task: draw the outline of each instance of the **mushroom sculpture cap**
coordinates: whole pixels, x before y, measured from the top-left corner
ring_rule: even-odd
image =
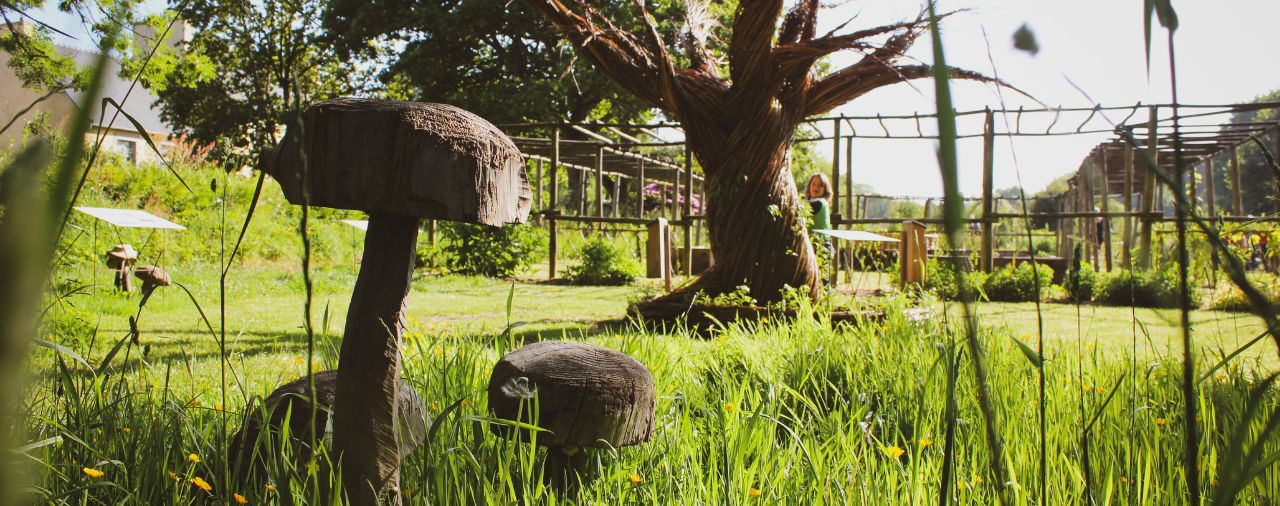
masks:
[[[301,136],[295,126],[290,126],[281,145],[263,154],[261,168],[279,182],[287,199],[293,204],[303,204],[303,185],[306,181],[308,205],[386,214],[494,225],[525,222],[529,212],[531,194],[521,154],[513,141],[488,121],[459,108],[442,104],[351,98],[341,98],[314,104],[304,113]],[[305,179],[302,174],[304,162],[298,155],[305,155]]]
[[[554,447],[616,447],[633,445],[649,440],[653,428],[656,408],[652,376],[646,367],[626,354],[604,347],[585,343],[544,341],[527,345],[504,356],[495,366],[488,389],[489,409],[499,418],[525,421],[547,430],[536,435],[538,444]],[[531,400],[536,395],[539,414],[536,420],[527,414],[536,403],[521,401]],[[493,431],[506,436],[510,427],[493,424]]]
[[[135,269],[134,273],[137,278],[144,282],[144,285],[151,286],[157,286],[162,287],[171,285],[171,279],[167,272],[158,267],[150,265],[145,265]]]
[[[138,259],[138,254],[134,248],[128,244],[118,244],[106,253],[106,262],[109,267],[114,268],[119,268],[122,263],[128,261],[134,261]]]

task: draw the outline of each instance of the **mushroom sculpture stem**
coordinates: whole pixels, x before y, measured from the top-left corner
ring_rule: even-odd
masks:
[[[341,347],[337,386],[335,394],[334,445],[336,452],[342,456],[344,473],[369,473],[364,475],[344,476],[344,483],[374,484],[378,489],[393,488],[398,483],[399,445],[397,429],[400,361],[399,344],[403,333],[404,299],[409,293],[419,220],[412,217],[374,214],[370,216],[361,267],[350,303]],[[342,416],[342,401],[362,398],[362,404],[353,416]]]

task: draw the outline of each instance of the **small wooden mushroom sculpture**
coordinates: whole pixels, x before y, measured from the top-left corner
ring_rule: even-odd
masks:
[[[360,272],[350,302],[341,348],[335,392],[334,447],[342,462],[343,484],[351,504],[399,503],[398,489],[399,455],[396,443],[397,391],[400,362],[399,343],[403,329],[403,301],[409,291],[419,222],[423,218],[451,220],[494,226],[525,221],[529,212],[530,192],[521,155],[514,143],[493,125],[475,115],[449,105],[345,98],[318,103],[304,113],[301,132],[291,126],[282,144],[263,154],[262,168],[280,184],[287,199],[296,204],[365,211],[370,215]]]
[[[146,265],[135,268],[134,275],[142,281],[143,305],[157,287],[163,287],[171,285],[171,279],[167,272],[157,266],[149,265]]]
[[[311,450],[307,445],[310,438],[311,427],[308,421],[312,407],[308,377],[303,377],[281,386],[264,399],[261,406],[250,406],[246,411],[242,427],[231,439],[230,453],[235,471],[243,480],[254,474],[262,476],[267,459],[259,446],[264,428],[271,434],[269,441],[276,446],[287,422],[292,445],[298,451],[297,458],[304,462],[310,458]],[[398,384],[397,398],[399,437],[397,452],[401,459],[406,457],[423,443],[427,429],[426,408],[420,396],[412,386],[402,380]],[[321,441],[331,438],[329,421],[333,410],[338,373],[335,369],[315,373],[316,399],[316,439]],[[264,450],[270,451],[279,447]]]
[[[134,248],[128,244],[118,244],[106,253],[105,258],[106,265],[110,268],[115,270],[113,282],[114,286],[118,289],[125,292],[131,291],[132,286],[129,274],[132,266],[138,258],[138,254]]]
[[[646,367],[626,354],[607,348],[586,343],[544,341],[525,346],[506,355],[495,365],[488,388],[488,407],[496,417],[533,424],[547,431],[536,433],[536,443],[549,449],[543,475],[554,488],[564,491],[591,480],[593,474],[591,448],[630,446],[648,441],[653,430],[655,415],[655,396],[652,376]],[[500,435],[509,436],[514,431],[508,426],[494,424],[492,429]],[[518,437],[529,439],[529,434],[520,433]],[[536,404],[538,413],[531,413]]]

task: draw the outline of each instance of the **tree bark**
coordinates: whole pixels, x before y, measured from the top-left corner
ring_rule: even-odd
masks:
[[[687,299],[700,291],[713,295],[733,292],[740,286],[750,287],[750,295],[761,303],[778,301],[786,288],[801,289],[811,297],[817,297],[820,289],[820,272],[809,236],[802,206],[807,205],[798,194],[790,169],[788,153],[793,130],[789,123],[779,118],[738,122],[724,135],[715,128],[698,128],[697,124],[690,125],[691,147],[707,178],[707,222],[714,265],[698,279],[667,296],[662,300]]]
[[[400,360],[399,344],[403,330],[404,300],[409,291],[419,222],[417,218],[387,215],[371,215],[365,241],[365,249],[358,278],[349,307],[340,354],[333,420],[335,453],[341,459],[343,484],[348,501],[354,505],[400,504],[399,487],[398,398]]]

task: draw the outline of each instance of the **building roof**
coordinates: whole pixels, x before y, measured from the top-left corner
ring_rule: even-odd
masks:
[[[135,119],[151,135],[169,135],[172,129],[161,119],[157,96],[140,84],[134,85],[131,80],[120,77],[121,63],[114,58],[109,56],[100,97],[107,97],[122,105],[124,112]],[[116,108],[108,104],[104,115],[102,110],[103,102],[101,98],[92,104],[85,104],[85,94],[82,90],[66,92],[70,99],[80,108],[88,107],[91,114],[91,123],[95,126],[105,126],[98,123],[111,124],[113,129],[134,130],[133,125],[122,115],[112,123]],[[58,45],[59,51],[75,60],[77,66],[90,67],[94,64],[99,53],[82,49]]]

